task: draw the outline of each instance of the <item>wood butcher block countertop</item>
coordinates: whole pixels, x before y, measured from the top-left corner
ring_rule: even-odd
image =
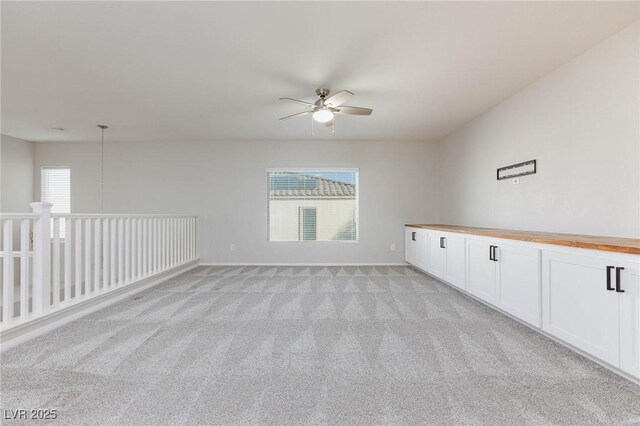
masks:
[[[446,232],[450,232],[490,237],[525,241],[589,249],[623,253],[640,255],[640,239],[572,234],[538,232],[488,228],[482,228],[452,225],[434,224],[408,224],[404,226],[410,227],[437,230]]]

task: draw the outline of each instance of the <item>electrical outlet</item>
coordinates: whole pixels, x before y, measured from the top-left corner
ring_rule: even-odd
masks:
[[[236,245],[233,243],[231,243],[229,248],[231,252],[232,250],[232,252],[235,251],[236,251]]]
[[[518,177],[514,178],[513,177],[512,182],[515,186],[516,185],[520,183],[520,178]]]
[[[393,242],[390,246],[390,251],[396,251],[396,244],[394,243]]]

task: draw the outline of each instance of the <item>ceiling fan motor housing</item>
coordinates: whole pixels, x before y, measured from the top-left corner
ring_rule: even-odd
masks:
[[[322,99],[324,100],[329,93],[330,93],[329,89],[323,88],[318,88],[320,89],[316,89],[315,93]]]

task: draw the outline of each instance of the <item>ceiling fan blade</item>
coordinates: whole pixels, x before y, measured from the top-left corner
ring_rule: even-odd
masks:
[[[338,108],[333,112],[337,114],[348,115],[371,115],[373,110],[368,108],[355,107],[349,106],[343,106]]]
[[[289,98],[283,97],[285,98],[278,98],[281,100],[285,100],[294,102],[306,105],[311,107],[315,107],[315,104],[304,101],[291,98]]]
[[[294,114],[280,118],[279,120],[284,120],[293,118],[299,116],[307,115],[312,113],[312,111],[305,111],[303,112],[302,112]]]
[[[330,97],[325,100],[324,104],[330,107],[337,107],[343,104],[349,100],[354,94],[346,90],[343,90]]]

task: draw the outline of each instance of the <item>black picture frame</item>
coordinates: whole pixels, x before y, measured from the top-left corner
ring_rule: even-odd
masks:
[[[503,167],[497,169],[497,180],[501,180],[508,179],[521,176],[529,175],[537,173],[537,162],[534,158],[534,160],[525,161],[525,162],[518,163]],[[532,165],[534,167],[523,171],[519,171],[516,169],[521,169],[525,167]],[[513,173],[503,173],[511,170],[513,170]]]

